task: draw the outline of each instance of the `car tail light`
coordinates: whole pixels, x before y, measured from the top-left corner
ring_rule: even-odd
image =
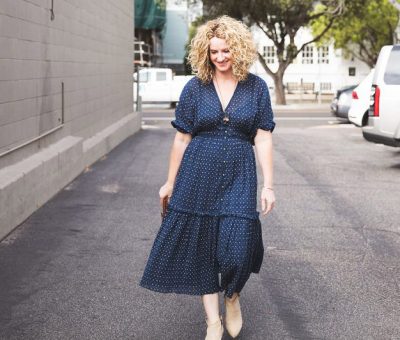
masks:
[[[352,94],[352,99],[359,99],[356,91],[353,91]]]
[[[376,85],[372,85],[371,91],[370,104],[369,112],[369,116],[372,116],[379,117],[379,112],[380,92],[380,88]]]

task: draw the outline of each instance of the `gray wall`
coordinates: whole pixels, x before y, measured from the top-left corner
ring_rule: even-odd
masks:
[[[133,31],[133,0],[54,0],[54,21],[50,17],[51,0],[0,0],[0,238],[5,235],[76,176],[87,166],[109,151],[128,136],[140,129],[140,114],[132,113]],[[64,82],[64,124],[62,124],[62,105],[61,86]]]

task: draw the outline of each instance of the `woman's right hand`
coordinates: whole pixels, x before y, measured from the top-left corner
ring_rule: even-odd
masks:
[[[160,200],[160,205],[162,206],[164,198],[167,197],[168,197],[168,204],[170,199],[170,198],[172,194],[173,189],[173,185],[171,183],[167,182],[160,188],[159,192]]]

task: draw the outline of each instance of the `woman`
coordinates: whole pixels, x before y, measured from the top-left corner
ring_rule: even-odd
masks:
[[[271,133],[275,127],[267,84],[260,78],[248,72],[257,55],[251,34],[244,24],[227,16],[222,16],[201,26],[191,43],[189,60],[196,76],[187,83],[182,92],[172,125],[177,130],[170,156],[168,179],[159,192],[161,204],[164,197],[168,197],[168,210],[154,243],[140,285],[154,291],[201,295],[206,315],[207,331],[206,340],[221,339],[224,330],[219,310],[219,292],[225,291],[225,326],[232,337],[237,337],[243,323],[240,308],[239,295],[251,273],[259,273],[264,251],[257,202],[257,179],[254,146],[262,169],[264,182],[261,192],[262,215],[268,214],[274,206],[275,200],[273,187],[272,144]]]

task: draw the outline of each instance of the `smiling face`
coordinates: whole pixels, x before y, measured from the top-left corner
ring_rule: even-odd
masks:
[[[228,46],[225,40],[217,37],[210,38],[210,45],[209,49],[210,53],[210,59],[211,63],[215,66],[215,70],[223,73],[232,71],[232,57]]]

